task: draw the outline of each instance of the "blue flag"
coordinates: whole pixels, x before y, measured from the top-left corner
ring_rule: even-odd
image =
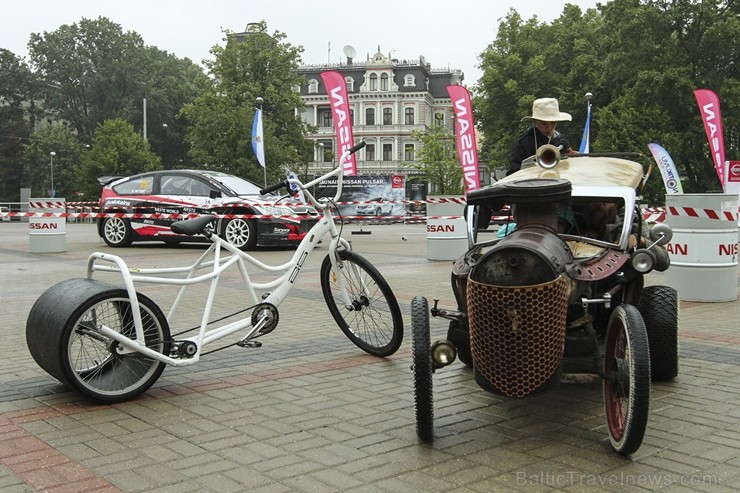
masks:
[[[585,154],[590,152],[590,131],[591,109],[591,104],[589,104],[587,110],[587,118],[579,150],[579,153]]]
[[[258,161],[263,168],[265,167],[264,147],[263,136],[262,113],[262,109],[257,109],[255,113],[252,129],[252,147]]]

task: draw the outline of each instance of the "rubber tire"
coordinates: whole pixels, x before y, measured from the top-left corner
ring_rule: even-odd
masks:
[[[604,373],[606,377],[603,382],[604,401],[609,439],[614,450],[622,455],[629,455],[635,452],[641,445],[648,422],[650,397],[650,358],[647,334],[643,320],[637,308],[632,305],[624,304],[615,308],[610,318],[605,342],[604,357]],[[611,377],[618,367],[618,361],[623,368],[622,377]]]
[[[371,355],[385,357],[394,354],[400,347],[403,337],[403,320],[397,300],[390,287],[376,268],[362,256],[350,251],[340,250],[337,254],[350,291],[350,297],[361,306],[361,310],[347,310],[344,306],[336,283],[329,254],[323,260],[320,273],[322,291],[331,315],[344,333],[356,346]],[[371,299],[367,300],[360,291],[362,287],[369,288]]]
[[[133,234],[131,224],[129,219],[113,217],[105,219],[101,229],[105,243],[109,246],[114,248],[129,247],[133,241]]]
[[[423,441],[432,441],[434,437],[433,389],[430,329],[428,301],[425,297],[417,296],[412,300],[411,309],[412,337],[412,364],[414,385],[416,432],[419,439]]]
[[[231,244],[243,251],[247,251],[253,249],[257,244],[257,225],[253,220],[241,218],[227,219],[223,222],[221,230],[221,237]]]
[[[114,342],[101,336],[92,337],[75,331],[86,326],[79,323],[84,319],[90,320],[91,309],[96,308],[97,324],[104,323],[111,328],[122,327],[133,331],[133,319],[130,312],[130,302],[125,289],[93,279],[71,279],[57,284],[46,290],[34,304],[27,319],[26,338],[30,353],[39,366],[68,387],[101,403],[115,403],[129,400],[144,392],[155,383],[167,364],[136,354],[119,355],[114,352]],[[143,325],[148,331],[147,346],[165,354],[169,353],[170,333],[166,317],[154,302],[143,294],[138,294]],[[83,369],[75,365],[86,358],[93,364]]]
[[[639,309],[646,326],[650,351],[651,377],[652,381],[671,381],[678,375],[679,367],[678,334],[679,306],[677,292],[674,288],[667,286],[648,286],[643,289],[639,305]]]

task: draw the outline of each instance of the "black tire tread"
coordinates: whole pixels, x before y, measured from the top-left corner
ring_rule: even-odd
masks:
[[[412,352],[415,402],[416,434],[421,441],[431,441],[434,437],[433,386],[432,375],[431,344],[428,301],[424,297],[418,296],[412,300],[411,309],[412,331]]]

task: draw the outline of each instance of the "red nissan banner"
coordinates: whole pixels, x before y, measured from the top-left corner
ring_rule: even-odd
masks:
[[[725,157],[724,142],[721,118],[720,104],[718,96],[713,91],[706,89],[699,89],[694,91],[704,125],[716,171],[723,189],[725,188]]]
[[[465,185],[466,194],[471,191],[480,188],[479,167],[472,108],[470,97],[469,93],[466,88],[460,85],[451,85],[447,87],[447,91],[451,99],[453,108],[456,118],[456,128],[455,130],[458,153],[463,172]]]
[[[338,150],[337,157],[339,157],[348,149],[354,145],[351,116],[345,80],[339,72],[333,71],[321,72],[322,79],[325,85],[332,113],[336,134]],[[343,174],[347,176],[357,175],[356,159],[354,154],[348,157],[344,164],[344,169]]]

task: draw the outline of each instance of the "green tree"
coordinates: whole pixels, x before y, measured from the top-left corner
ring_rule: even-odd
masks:
[[[150,150],[149,143],[143,139],[134,129],[132,125],[122,120],[106,120],[96,131],[91,148],[84,155],[78,170],[78,190],[83,193],[86,200],[99,198],[101,186],[97,181],[98,177],[106,175],[127,176],[148,171],[162,169],[160,158]]]
[[[33,101],[36,88],[35,79],[27,64],[8,50],[0,49],[0,201],[18,201],[22,178],[23,146],[28,143],[35,114],[33,103],[23,106],[28,101]],[[29,121],[24,118],[25,114],[29,115]]]
[[[37,197],[45,197],[50,196],[50,191],[54,188],[56,197],[63,197],[69,200],[74,200],[79,197],[78,176],[79,163],[84,153],[84,148],[70,129],[60,124],[42,126],[30,136],[30,141],[24,148],[22,186],[31,188],[31,195]],[[54,184],[52,188],[52,175]]]
[[[414,130],[411,136],[423,145],[418,152],[418,160],[404,165],[405,167],[415,170],[420,173],[416,178],[424,180],[431,185],[433,193],[443,195],[458,195],[463,193],[462,171],[455,148],[455,141],[454,134],[446,127],[439,125],[435,125],[426,130]]]
[[[586,107],[583,94],[593,92],[592,151],[637,151],[650,155],[646,144],[656,141],[670,152],[679,169],[689,180],[683,185],[686,193],[719,190],[693,89],[708,87],[718,93],[721,100],[728,158],[738,151],[740,84],[740,4],[731,0],[677,0],[670,2],[651,0],[612,0],[584,12],[574,5],[566,5],[561,16],[550,24],[539,23],[536,18],[525,22],[513,9],[500,24],[496,39],[481,55],[482,78],[475,90],[475,107],[485,139],[480,153],[494,167],[505,168],[511,142],[524,128],[519,119],[530,111],[532,101],[538,97],[558,97],[562,109],[571,113],[575,121],[558,127],[570,140],[572,147],[577,148],[585,119]],[[665,191],[657,171],[643,194],[649,203],[662,204]]]
[[[141,36],[133,31],[124,31],[121,26],[104,17],[94,19],[82,18],[78,23],[66,24],[51,32],[31,33],[29,45],[29,56],[38,76],[44,82],[41,94],[45,108],[54,114],[58,120],[68,122],[75,130],[81,141],[89,144],[98,125],[109,119],[122,119],[134,125],[137,130],[143,132],[145,98],[147,111],[147,134],[157,151],[162,153],[168,165],[173,165],[186,157],[187,148],[183,145],[185,132],[184,122],[177,118],[183,105],[193,100],[209,83],[201,68],[187,59],[181,59],[151,46],[145,46]]]
[[[262,183],[264,171],[255,158],[251,145],[251,133],[257,98],[262,98],[264,143],[267,172],[271,179],[283,175],[283,166],[298,168],[312,158],[312,147],[306,139],[307,128],[298,115],[303,106],[299,93],[294,90],[302,81],[296,74],[302,49],[285,42],[285,34],[277,31],[268,35],[266,22],[249,25],[247,34],[238,37],[227,34],[225,46],[214,46],[211,51],[215,59],[206,63],[211,76],[211,86],[193,102],[184,108],[183,113],[190,125],[186,137],[191,144],[190,156],[201,167],[226,171]]]

